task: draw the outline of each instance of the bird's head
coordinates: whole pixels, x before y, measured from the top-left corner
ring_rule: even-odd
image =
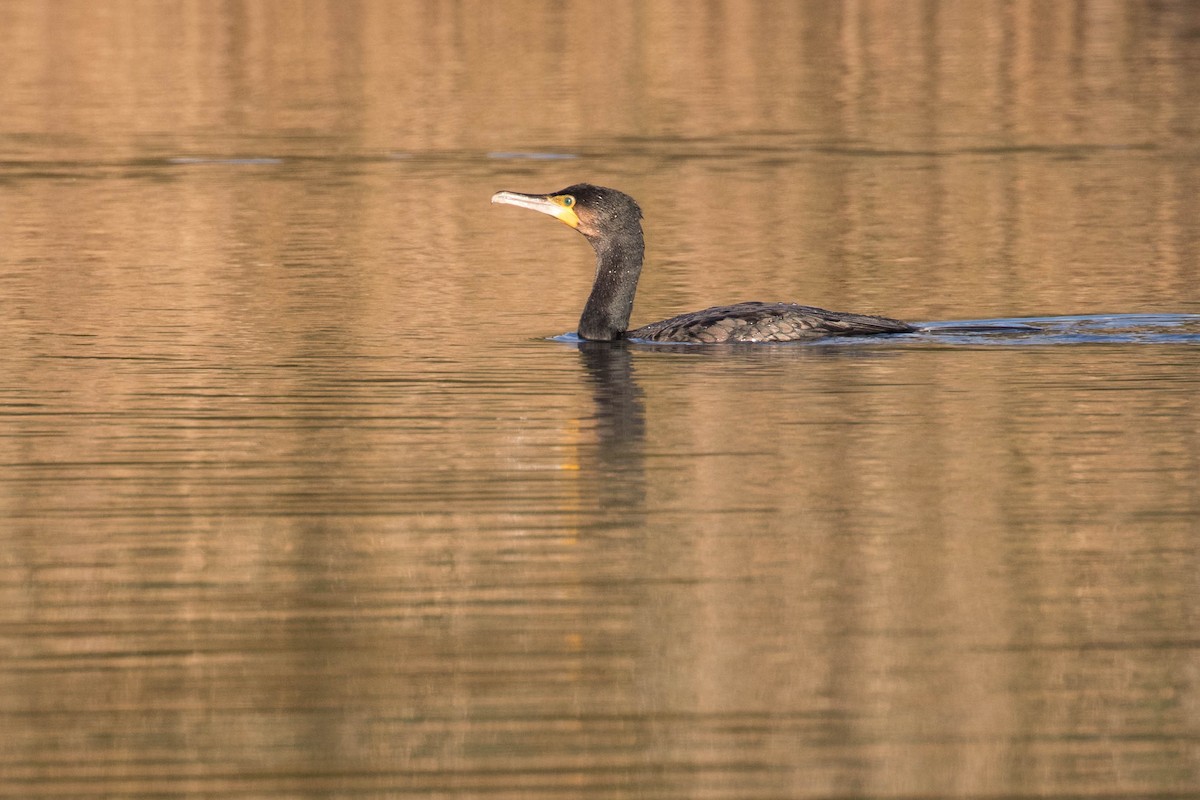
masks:
[[[606,238],[634,227],[640,233],[641,210],[632,197],[614,189],[583,183],[573,185],[549,194],[527,194],[505,191],[498,192],[491,197],[492,204],[507,204],[529,209],[550,215],[577,230],[590,240]]]

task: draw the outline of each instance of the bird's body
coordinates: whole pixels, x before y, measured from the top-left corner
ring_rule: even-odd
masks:
[[[673,317],[625,332],[627,338],[655,341],[713,343],[736,342],[782,342],[833,336],[864,335],[911,332],[917,329],[905,322],[883,317],[831,311],[815,307],[784,303],[743,302],[734,305],[718,306]]]
[[[583,234],[593,246],[597,260],[595,280],[577,330],[582,339],[608,341],[624,338],[662,342],[721,343],[728,342],[783,342],[834,336],[852,336],[913,332],[917,328],[896,319],[832,311],[788,303],[743,302],[680,315],[631,330],[627,329],[645,252],[640,209],[631,197],[616,190],[581,183],[553,193],[540,196],[498,191],[491,202],[515,205],[554,216]]]

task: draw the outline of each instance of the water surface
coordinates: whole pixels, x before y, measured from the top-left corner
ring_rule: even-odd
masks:
[[[938,6],[730,3],[270,3],[188,6],[0,3],[0,220],[0,797],[438,797],[821,798],[1188,797],[1200,792],[1200,341],[1196,13],[1190,3]],[[634,324],[725,302],[778,299],[928,322],[1018,321],[1039,331],[953,332],[763,347],[592,345],[569,337],[591,280],[591,252],[577,235],[547,218],[489,207],[495,190],[548,191],[583,180],[624,188],[644,207],[649,255]]]

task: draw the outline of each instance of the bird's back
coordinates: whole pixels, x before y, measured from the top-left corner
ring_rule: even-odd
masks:
[[[733,305],[713,307],[653,323],[627,332],[627,338],[665,342],[721,343],[726,342],[781,342],[813,339],[831,336],[847,336],[912,332],[916,328],[901,321],[883,317],[829,311],[823,309],[787,303],[745,302]]]

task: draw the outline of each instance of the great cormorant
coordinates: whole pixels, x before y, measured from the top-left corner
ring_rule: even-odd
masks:
[[[781,342],[835,336],[851,336],[912,332],[918,329],[898,319],[838,312],[788,303],[743,302],[733,305],[713,307],[627,330],[638,281],[643,266],[644,244],[640,208],[632,197],[617,190],[582,183],[548,194],[526,194],[504,191],[492,195],[491,203],[513,205],[549,214],[583,234],[595,250],[597,263],[594,284],[579,323],[578,335],[585,340],[610,341],[624,338],[665,342],[719,343],[724,342]]]

